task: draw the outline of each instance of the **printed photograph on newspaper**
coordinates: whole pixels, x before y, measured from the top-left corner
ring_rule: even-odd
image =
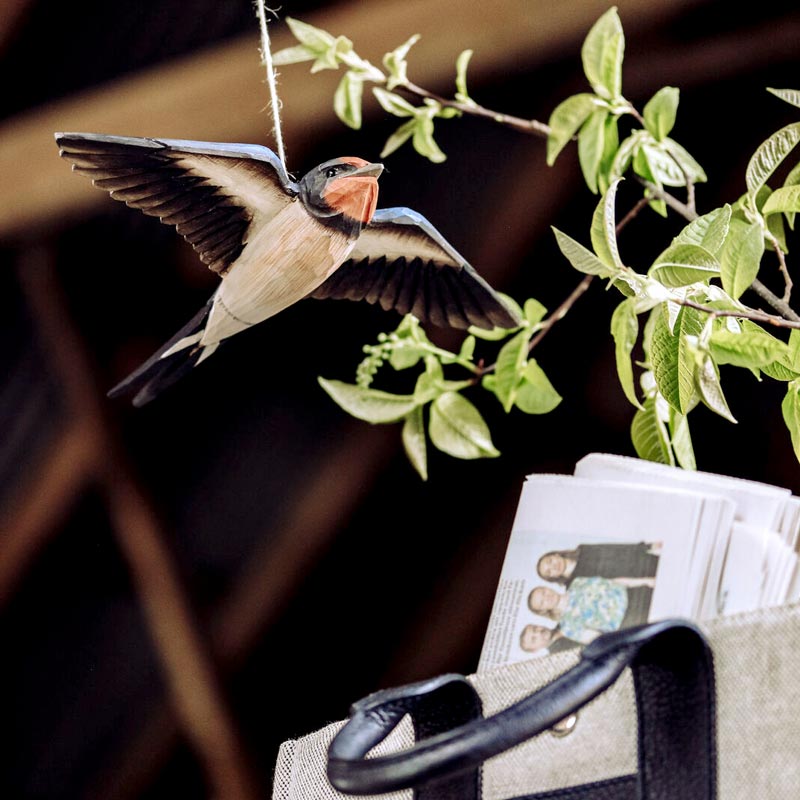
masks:
[[[584,646],[603,633],[667,617],[686,615],[697,606],[703,589],[703,573],[696,574],[692,560],[697,538],[714,539],[727,501],[685,491],[601,481],[589,481],[567,476],[529,476],[524,486],[507,549],[477,671]]]

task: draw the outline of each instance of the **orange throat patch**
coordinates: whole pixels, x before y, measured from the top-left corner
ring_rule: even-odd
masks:
[[[349,177],[345,175],[340,178],[331,182],[323,195],[325,202],[333,209],[363,224],[369,223],[377,207],[378,191],[378,185],[377,178],[370,176],[355,176]]]

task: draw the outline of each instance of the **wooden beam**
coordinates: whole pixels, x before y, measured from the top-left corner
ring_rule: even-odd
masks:
[[[2,519],[0,539],[0,608],[7,601],[36,556],[54,533],[94,474],[98,452],[92,432],[84,424],[68,422],[64,431],[57,435],[28,480],[24,481],[15,494],[16,501]]]
[[[33,5],[33,0],[4,0],[0,17],[0,50],[6,47],[12,39],[23,22],[25,17],[31,9]]]
[[[119,548],[127,562],[163,670],[175,716],[202,763],[215,795],[220,800],[253,800],[260,795],[217,677],[214,663],[192,617],[192,608],[172,559],[162,525],[138,483],[99,402],[89,364],[60,297],[51,250],[41,245],[27,250],[20,260],[21,280],[55,371],[60,379],[72,416],[84,420],[93,445],[94,481],[102,490]],[[52,522],[52,515],[40,519],[45,526]],[[33,533],[41,538],[44,528]]]
[[[60,130],[231,141],[267,142],[270,128],[263,71],[259,62],[257,26],[254,19],[252,34],[173,62],[51,104],[7,120],[0,127],[0,240],[35,235],[42,227],[59,226],[108,200],[87,181],[70,175],[68,165],[58,159],[52,133]],[[606,0],[565,0],[556,8],[544,0],[505,0],[488,10],[484,5],[451,0],[382,0],[366,4],[354,0],[308,15],[307,20],[334,33],[348,34],[361,54],[378,64],[383,53],[396,47],[415,32],[424,35],[413,51],[412,77],[417,83],[449,92],[452,85],[455,57],[467,46],[476,50],[470,73],[475,84],[506,71],[541,63],[567,47],[576,49],[592,22],[607,8]],[[309,78],[306,65],[283,67],[280,81],[288,168],[301,170],[304,147],[337,123],[331,107],[333,90],[341,74],[332,72]],[[643,25],[659,23],[701,0],[675,0],[654,4],[646,0],[619,0],[617,5],[631,33]],[[274,26],[273,47],[276,51],[293,41],[282,24]],[[366,107],[372,116],[380,112],[373,102]]]
[[[254,553],[231,592],[213,613],[210,639],[216,661],[225,672],[234,672],[266,629],[278,619],[288,603],[301,589],[310,571],[328,549],[372,488],[373,480],[383,473],[386,462],[397,452],[400,443],[396,426],[369,426],[353,422],[350,430],[344,430],[337,445],[298,491],[282,521],[275,526],[281,535],[265,536],[265,544]],[[167,704],[156,702],[149,710],[144,724],[115,760],[103,765],[87,795],[98,800],[133,800],[144,792],[167,760],[179,737],[178,719]]]

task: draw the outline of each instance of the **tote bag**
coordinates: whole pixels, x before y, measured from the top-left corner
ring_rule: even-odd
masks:
[[[341,721],[281,746],[275,770],[274,800],[336,800],[356,794],[367,797],[507,800],[513,798],[604,800],[653,799],[781,800],[797,795],[800,780],[800,606],[788,606],[719,619],[698,627],[680,621],[660,623],[605,636],[586,648],[510,665],[471,676],[446,676],[376,694],[354,705],[350,722]],[[553,722],[571,707],[579,708],[576,723],[566,737],[548,732]]]

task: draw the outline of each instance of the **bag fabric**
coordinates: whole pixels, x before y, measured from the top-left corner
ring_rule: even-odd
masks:
[[[701,626],[713,650],[716,679],[717,719],[717,787],[719,800],[782,800],[795,794],[800,783],[800,674],[800,605],[722,618]],[[571,787],[607,785],[609,798],[619,796],[613,789],[638,770],[637,712],[632,678],[628,670],[611,687],[581,710],[573,731],[563,738],[544,733],[486,761],[482,770],[482,797],[486,800],[499,800],[552,793],[563,797]],[[284,742],[278,755],[274,782],[274,800],[341,800],[347,796],[333,789],[326,775],[329,745],[345,723],[337,722],[301,739]],[[546,685],[577,663],[581,654],[573,651],[502,667],[467,678],[482,701],[484,716],[490,717]],[[412,747],[414,737],[411,722],[406,719],[370,753],[376,757]],[[393,800],[410,800],[413,792],[406,790],[378,795]]]

